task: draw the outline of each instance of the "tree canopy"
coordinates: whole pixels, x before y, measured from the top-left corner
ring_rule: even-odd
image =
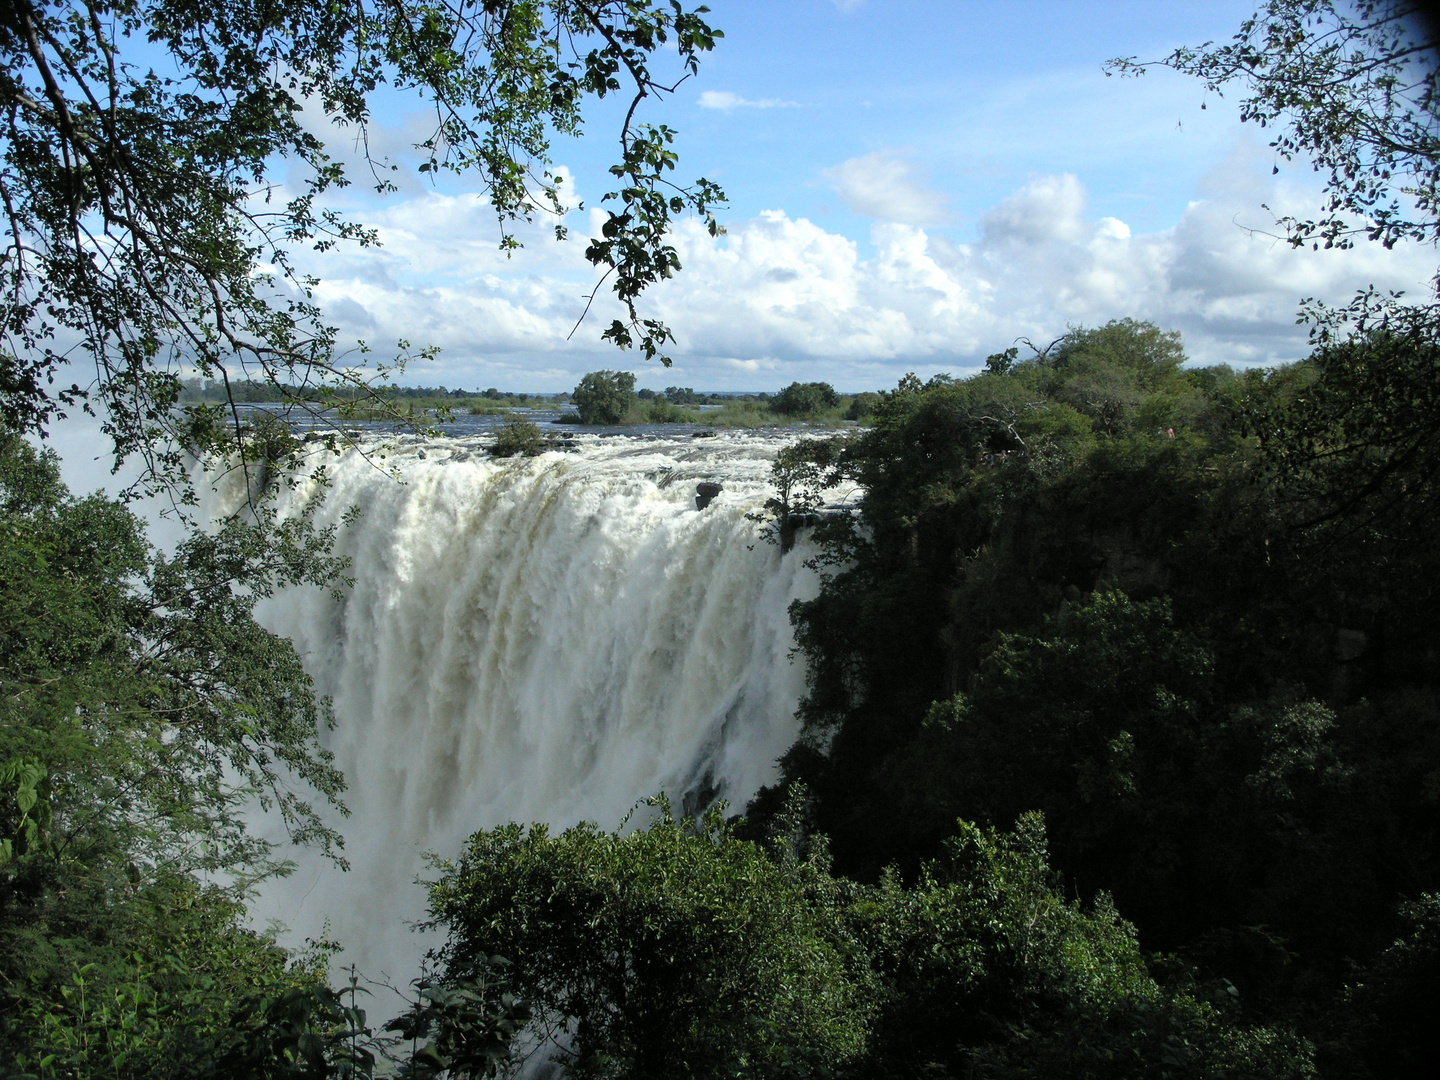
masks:
[[[632,412],[636,403],[635,386],[636,379],[634,373],[609,370],[586,373],[573,391],[573,398],[581,423],[595,425],[617,425],[625,422]]]
[[[270,992],[322,988],[323,970],[314,957],[292,969],[284,952],[244,928],[244,893],[254,881],[287,869],[283,854],[246,827],[245,807],[253,801],[276,808],[296,841],[314,841],[340,861],[341,839],[309,803],[314,794],[340,808],[343,779],[318,741],[330,718],[328,702],[317,699],[291,644],[263,630],[250,616],[255,602],[278,586],[333,572],[322,532],[302,543],[274,545],[258,526],[233,521],[214,535],[192,534],[169,559],[152,551],[135,516],[101,496],[74,499],[61,484],[56,460],[12,433],[0,434],[0,743],[0,1059],[34,1066],[48,1054],[59,1055],[58,1076],[95,1075],[133,1058],[131,1075],[198,1075],[202,1058],[228,1028],[237,1001],[259,986]]]
[[[1271,145],[1283,160],[1310,159],[1325,178],[1326,203],[1320,216],[1304,219],[1289,216],[1280,220],[1292,244],[1347,248],[1361,235],[1390,247],[1405,238],[1434,244],[1440,237],[1440,75],[1434,43],[1427,40],[1426,5],[1408,0],[1268,0],[1227,43],[1178,48],[1161,61],[1139,62],[1134,57],[1112,61],[1109,70],[1137,75],[1154,65],[1202,78],[1207,88],[1221,95],[1235,83],[1242,87],[1241,117],[1273,131]]]
[[[1440,711],[1436,707],[1436,566],[1433,337],[1379,331],[1326,345],[1287,369],[1185,368],[1178,338],[1146,323],[1123,320],[1072,332],[1032,358],[1002,355],[972,379],[906,377],[876,403],[870,426],[851,438],[798,441],[776,458],[770,511],[783,522],[843,484],[865,491],[854,513],[821,516],[810,535],[824,579],[817,595],[790,608],[808,679],[801,736],[782,760],[784,783],[804,783],[841,872],[862,882],[921,875],[961,820],[1003,828],[1043,811],[1053,865],[1075,896],[1112,898],[1145,949],[1182,956],[1200,979],[1227,979],[1251,1014],[1299,1031],[1317,1044],[1322,1075],[1430,1076],[1440,1045],[1418,1015],[1436,1006],[1437,809],[1431,777],[1440,766]],[[750,835],[783,811],[784,786],[763,792],[748,809]]]
[[[794,382],[782,390],[772,401],[772,407],[778,412],[794,416],[811,416],[825,409],[834,407],[839,404],[839,398],[832,386],[825,382],[812,382],[806,383]]]
[[[417,145],[422,174],[446,170],[475,177],[503,223],[553,213],[560,236],[567,199],[552,164],[552,138],[580,132],[587,99],[627,96],[606,220],[586,251],[627,311],[602,333],[616,344],[660,356],[671,330],[635,307],[642,290],[680,267],[666,233],[673,216],[693,208],[718,232],[712,209],[724,196],[712,182],[675,183],[674,130],[639,120],[641,102],[674,91],[721,35],[695,10],[669,0],[490,0],[480,5],[433,5],[401,0],[334,5],[313,2],[193,4],[180,0],[19,0],[0,11],[0,215],[5,236],[0,268],[0,418],[15,430],[38,431],[55,415],[84,402],[102,411],[118,455],[141,453],[151,483],[183,483],[174,412],[182,368],[222,380],[247,376],[278,385],[365,384],[337,353],[336,334],[313,299],[313,280],[294,268],[293,249],[376,243],[376,233],[330,208],[326,198],[353,180],[316,132],[324,123],[355,131],[373,188],[390,192],[397,164],[369,152],[372,101],[386,88],[419,94],[435,108],[433,128]],[[199,429],[233,445],[238,420]],[[519,246],[508,226],[501,246]]]
[[[702,820],[674,820],[664,799],[651,800],[660,813],[646,828],[607,834],[587,822],[554,836],[543,826],[507,825],[474,834],[456,863],[443,862],[431,892],[432,914],[448,935],[438,955],[448,978],[464,980],[486,970],[494,952],[513,960],[514,985],[534,1010],[518,1047],[557,1061],[567,1077],[642,1080],[672,1078],[1096,1077],[1305,1077],[1313,1075],[1311,1046],[1287,1031],[1250,1023],[1221,985],[1162,986],[1149,971],[1131,930],[1104,898],[1089,908],[1065,898],[1048,861],[1043,821],[1029,814],[1010,832],[963,824],[911,886],[892,875],[871,886],[833,876],[824,842],[804,826],[804,793],[796,790],[774,834],[764,843],[741,839],[716,805]]]

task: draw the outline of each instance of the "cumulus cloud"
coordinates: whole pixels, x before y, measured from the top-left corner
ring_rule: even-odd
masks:
[[[949,220],[946,195],[925,185],[916,166],[896,154],[882,151],[849,160],[823,171],[848,208],[860,215],[884,221],[924,226],[943,224]]]
[[[894,212],[872,225],[868,246],[777,209],[728,225],[728,235],[712,239],[698,222],[682,222],[672,236],[685,270],[654,289],[644,302],[678,332],[677,370],[651,369],[599,343],[598,333],[618,311],[603,293],[586,325],[569,337],[595,276],[583,257],[584,235],[598,228],[599,216],[571,223],[577,239],[559,245],[536,234],[523,256],[510,262],[494,250],[494,228],[484,204],[432,194],[394,206],[380,218],[381,255],[323,266],[319,297],[347,334],[381,343],[402,337],[443,347],[435,373],[411,372],[420,381],[535,389],[568,389],[586,369],[630,366],[658,385],[673,379],[711,388],[773,388],[795,379],[824,378],[846,389],[888,386],[907,370],[965,372],[1021,336],[1048,341],[1072,326],[1131,316],[1182,331],[1190,357],[1203,362],[1266,363],[1295,359],[1306,351],[1306,332],[1293,321],[1300,296],[1342,300],[1367,283],[1421,294],[1434,269],[1434,250],[1363,245],[1345,253],[1304,251],[1236,223],[1267,224],[1261,201],[1280,213],[1311,208],[1315,193],[1255,180],[1254,169],[1218,170],[1173,228],[1141,233],[1115,217],[1091,216],[1080,179],[1068,174],[1036,177],[986,213],[972,243],[958,243]]]
[[[1089,227],[1083,217],[1086,204],[1086,192],[1077,177],[1068,174],[1038,178],[989,211],[982,220],[984,244],[997,248],[1015,247],[1021,249],[1045,245],[1078,243],[1083,240]]]
[[[703,108],[730,111],[737,108],[756,108],[760,109],[779,108],[791,108],[800,107],[798,102],[774,98],[769,98],[754,100],[747,99],[731,91],[718,91],[708,90],[701,93],[697,103]]]

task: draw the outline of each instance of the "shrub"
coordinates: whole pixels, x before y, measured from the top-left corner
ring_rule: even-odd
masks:
[[[544,450],[544,437],[536,424],[521,417],[511,416],[497,434],[491,448],[491,454],[496,457],[535,456]]]
[[[632,373],[603,370],[586,374],[574,391],[573,399],[578,410],[581,423],[595,425],[617,425],[625,422],[634,404],[635,377]]]
[[[774,411],[791,416],[811,416],[825,409],[836,407],[839,403],[839,396],[830,384],[823,382],[802,383],[794,382],[787,387],[772,401],[771,406]]]
[[[852,398],[846,414],[846,419],[858,421],[868,417],[874,413],[876,406],[881,399],[878,393],[868,391],[856,395]]]

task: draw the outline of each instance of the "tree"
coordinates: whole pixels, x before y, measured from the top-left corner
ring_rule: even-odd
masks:
[[[664,799],[652,800],[662,814],[647,828],[610,834],[585,823],[554,837],[542,826],[505,825],[473,835],[457,863],[443,863],[431,893],[432,915],[448,932],[439,960],[449,979],[485,972],[494,951],[513,959],[513,985],[534,1010],[529,1042],[561,1059],[566,1075],[579,1077],[830,1077],[834,1078],[949,1077],[1304,1077],[1312,1075],[1310,1046],[1281,1026],[1251,1026],[1221,986],[1160,986],[1148,969],[1131,929],[1104,898],[1088,910],[1064,896],[1049,863],[1040,815],[1026,815],[1011,832],[959,823],[943,854],[907,885],[893,872],[871,886],[832,876],[824,839],[805,828],[804,792],[796,790],[768,842],[741,839],[716,806],[701,821],[672,819]]]
[[[831,384],[823,382],[800,383],[794,382],[782,390],[772,402],[772,409],[785,415],[798,416],[812,416],[828,408],[833,408],[839,404],[839,398]]]
[[[496,457],[536,456],[544,450],[545,440],[541,431],[536,424],[520,416],[511,416],[496,435],[491,447],[491,454]]]
[[[752,519],[762,522],[762,535],[768,540],[778,540],[783,554],[792,548],[797,530],[802,523],[813,524],[823,504],[825,492],[834,485],[838,477],[834,470],[842,447],[839,440],[802,438],[781,448],[776,454],[771,471],[771,482],[776,492],[764,502],[763,513],[750,515]]]
[[[247,996],[324,992],[322,956],[291,966],[283,949],[244,928],[244,895],[255,882],[288,869],[274,846],[249,832],[243,811],[252,800],[276,809],[295,841],[315,843],[343,864],[340,838],[309,803],[315,795],[342,811],[343,780],[318,740],[330,717],[328,702],[317,699],[290,643],[266,632],[250,617],[255,603],[281,585],[336,575],[340,564],[325,553],[328,535],[279,526],[284,543],[258,525],[232,521],[213,534],[193,534],[167,559],[150,550],[136,517],[104,497],[72,498],[63,486],[53,454],[39,454],[18,434],[0,431],[0,750],[0,1058],[57,1054],[52,1075],[195,1075],[206,1057],[227,1039],[233,1012]]]
[[[1440,714],[1435,704],[1436,461],[1434,427],[1437,351],[1419,313],[1415,323],[1324,347],[1278,371],[1185,368],[1174,336],[1135,321],[1073,331],[1047,350],[963,380],[906,378],[879,399],[866,430],[775,462],[776,506],[815,485],[848,481],[864,493],[853,513],[829,515],[814,530],[820,590],[790,610],[808,674],[801,737],[781,761],[782,777],[810,789],[815,823],[833,838],[836,868],[868,882],[894,862],[907,882],[940,852],[956,818],[1004,828],[1032,810],[1046,813],[1054,866],[1072,897],[1112,896],[1146,948],[1185,955],[1203,985],[1226,978],[1251,1016],[1287,1018],[1318,1044],[1325,1075],[1424,1075],[1435,1045],[1420,1017],[1435,1009],[1433,912],[1417,899],[1440,889],[1435,843],[1440,803],[1418,779],[1440,765]],[[1079,1021],[1007,1058],[1015,1076],[1082,1075],[1066,1046],[1090,1045]],[[751,829],[759,828],[785,799],[784,783],[750,804]],[[1151,1012],[1126,1030],[1171,1041],[1171,1021]]]
[[[1208,89],[1221,95],[1233,82],[1244,88],[1240,116],[1275,131],[1271,144],[1281,159],[1308,158],[1325,174],[1327,199],[1322,215],[1313,219],[1281,218],[1291,244],[1348,248],[1359,234],[1390,247],[1404,238],[1433,243],[1440,239],[1440,72],[1422,15],[1427,6],[1411,0],[1270,0],[1243,24],[1229,44],[1179,48],[1161,61],[1142,63],[1132,57],[1110,61],[1108,71],[1139,75],[1152,66],[1164,66],[1202,79]]]
[[[475,174],[506,228],[502,248],[519,246],[507,223],[567,208],[559,177],[550,171],[552,136],[579,134],[586,99],[628,94],[607,220],[585,253],[612,284],[628,316],[605,329],[604,338],[656,357],[673,335],[661,321],[641,317],[635,303],[644,288],[680,268],[666,234],[673,216],[693,208],[718,232],[713,212],[723,193],[703,178],[688,187],[672,182],[674,130],[636,121],[641,101],[673,93],[719,36],[696,10],[663,0],[509,0],[439,7],[406,0],[340,5],[294,0],[272,5],[186,3],[181,0],[20,0],[0,12],[0,199],[6,240],[0,256],[0,418],[19,431],[42,431],[49,420],[82,403],[101,408],[118,456],[141,454],[148,484],[185,488],[184,460],[174,406],[182,367],[222,381],[249,376],[276,387],[369,386],[336,352],[336,338],[289,254],[296,245],[372,244],[376,234],[327,206],[326,197],[352,181],[301,113],[356,131],[374,188],[389,192],[397,165],[371,154],[366,140],[372,98],[384,87],[421,94],[435,105],[434,127],[418,144],[422,174],[446,170]],[[233,412],[216,405],[197,431],[233,452],[241,423]],[[94,366],[93,378],[65,373],[74,355]],[[673,55],[676,74],[663,78],[651,64]],[[285,195],[273,172],[283,161],[290,171]]]
[[[581,423],[593,425],[617,425],[625,422],[634,404],[635,377],[632,373],[604,370],[585,374],[572,394],[579,413]]]
[[[1440,244],[1440,52],[1432,6],[1413,0],[1269,0],[1227,44],[1178,49],[1158,64],[1201,79],[1219,94],[1234,84],[1242,88],[1241,116],[1275,131],[1271,144],[1282,158],[1309,157],[1326,177],[1324,210],[1315,219],[1284,218],[1279,222],[1294,245],[1350,247],[1360,235],[1389,247],[1403,240]],[[1310,383],[1286,401],[1261,393],[1250,403],[1251,429],[1264,443],[1266,465],[1280,484],[1293,534],[1313,556],[1318,548],[1342,549],[1366,532],[1376,541],[1359,559],[1374,564],[1419,553],[1436,501],[1440,399],[1436,393],[1437,356],[1440,352],[1440,277],[1437,273],[1434,294],[1417,302],[1366,288],[1340,308],[1315,300],[1302,301],[1301,318],[1312,325],[1313,352],[1306,373]],[[1111,61],[1110,70],[1139,75],[1151,66],[1131,59]],[[1311,559],[1313,564],[1339,569],[1332,559]]]
[[[445,865],[431,892],[432,912],[449,930],[442,958],[449,977],[465,977],[497,952],[513,962],[515,986],[535,1012],[536,1043],[562,1059],[568,1076],[636,1078],[833,1075],[861,1051],[866,1013],[865,979],[834,927],[833,885],[819,864],[776,862],[758,845],[735,839],[716,808],[698,823],[672,819],[668,802],[654,801],[661,815],[646,829],[611,834],[585,823],[553,837],[544,825],[507,825],[472,835],[458,863]]]

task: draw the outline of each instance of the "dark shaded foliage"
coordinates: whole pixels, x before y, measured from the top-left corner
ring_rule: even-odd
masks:
[[[1344,1010],[1345,987],[1403,931],[1402,905],[1440,887],[1440,684],[1440,632],[1433,620],[1440,542],[1433,531],[1436,423],[1431,338],[1393,325],[1276,373],[1184,368],[1176,337],[1130,321],[1075,332],[1027,361],[1012,356],[969,381],[905,379],[876,406],[872,427],[858,437],[809,452],[777,473],[777,485],[806,474],[812,491],[845,479],[867,491],[859,513],[815,527],[827,580],[818,597],[791,609],[810,675],[802,737],[782,765],[814,793],[816,826],[832,835],[837,868],[869,881],[894,861],[908,877],[936,854],[955,817],[1007,826],[1025,812],[1043,810],[1052,828],[1054,865],[1080,897],[1111,894],[1148,948],[1182,952],[1206,978],[1229,978],[1259,1015],[1287,1017],[1319,1036]],[[1330,1042],[1334,1067],[1365,1071],[1369,1044]],[[750,812],[761,822],[784,801],[779,791],[763,793]],[[1412,1030],[1394,1054],[1422,1055]],[[1419,974],[1411,992],[1433,1000]]]

